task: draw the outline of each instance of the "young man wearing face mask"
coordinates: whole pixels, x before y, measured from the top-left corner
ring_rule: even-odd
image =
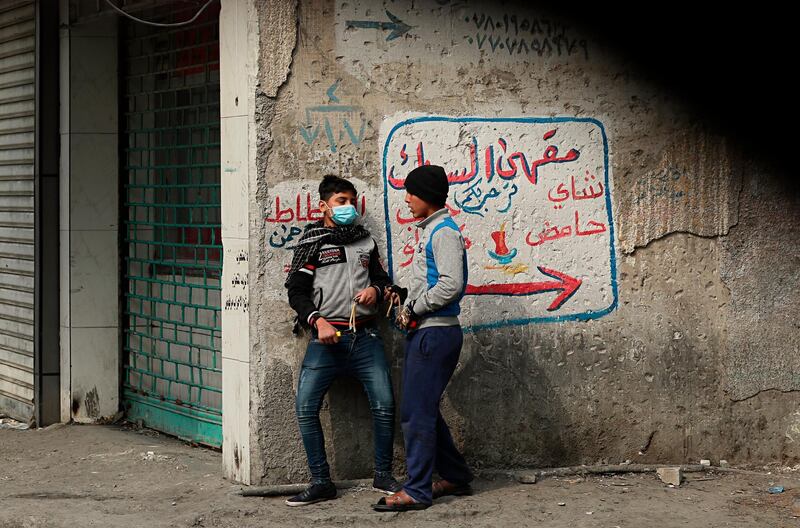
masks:
[[[359,217],[356,209],[357,193],[351,182],[336,176],[325,176],[319,187],[320,205],[324,218],[307,226],[294,251],[293,259],[286,283],[290,305],[297,312],[299,322],[311,328],[312,338],[308,344],[299,379],[296,401],[296,413],[312,479],[310,487],[285,502],[290,506],[300,506],[337,498],[336,488],[331,480],[319,415],[325,394],[334,380],[341,376],[352,375],[362,383],[367,394],[373,418],[375,461],[374,488],[391,494],[402,488],[392,475],[394,424],[394,402],[389,368],[385,358],[382,340],[375,328],[379,301],[391,282],[380,262],[377,244],[366,229],[354,221]]]

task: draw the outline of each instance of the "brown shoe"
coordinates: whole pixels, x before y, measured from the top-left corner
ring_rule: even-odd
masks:
[[[473,494],[473,490],[469,483],[463,484],[455,484],[445,480],[440,480],[433,483],[432,488],[434,499],[449,495],[454,496],[467,496]]]
[[[431,505],[417,502],[403,490],[402,490],[392,495],[381,499],[373,506],[373,510],[381,512],[399,512],[417,510],[422,510],[427,508]]]

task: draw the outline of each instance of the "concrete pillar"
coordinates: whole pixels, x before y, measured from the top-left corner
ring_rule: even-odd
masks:
[[[247,484],[251,482],[250,431],[250,336],[249,287],[250,219],[249,209],[250,181],[254,178],[255,152],[254,94],[255,62],[258,34],[252,26],[252,8],[250,0],[223,0],[221,8],[220,21],[221,158],[222,237],[224,249],[222,291],[222,379],[223,401],[223,454],[224,474],[226,478]]]
[[[61,342],[61,419],[90,422],[114,415],[119,410],[120,354],[118,203],[119,199],[117,51],[117,17],[103,17],[90,22],[70,27],[68,17],[68,0],[60,2],[61,88],[60,272]]]

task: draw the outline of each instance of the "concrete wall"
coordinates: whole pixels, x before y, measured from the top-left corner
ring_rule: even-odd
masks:
[[[606,46],[601,35],[532,8],[478,1],[379,2],[374,0],[273,2],[255,3],[260,44],[255,104],[256,173],[249,187],[250,481],[302,481],[307,474],[292,405],[306,339],[291,336],[292,313],[282,285],[296,228],[317,216],[315,189],[319,178],[329,171],[354,180],[362,194],[365,223],[382,242],[387,265],[402,283],[415,230],[402,205],[402,178],[412,168],[427,161],[444,165],[451,178],[451,209],[469,242],[470,293],[464,301],[463,322],[467,333],[461,361],[443,403],[457,440],[473,463],[490,466],[543,466],[601,462],[676,462],[710,458],[741,462],[796,461],[800,456],[800,359],[798,244],[798,192],[787,185],[780,170],[747,156],[733,138]],[[337,477],[368,476],[372,465],[369,410],[358,385],[343,380],[334,386],[323,412],[331,463]],[[383,333],[398,385],[402,352],[402,337],[384,324]]]

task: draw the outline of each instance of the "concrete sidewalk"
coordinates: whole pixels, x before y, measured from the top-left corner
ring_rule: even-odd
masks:
[[[29,528],[50,527],[216,527],[385,526],[473,526],[480,527],[517,526],[637,528],[652,527],[797,527],[800,520],[792,516],[792,501],[800,498],[800,472],[789,471],[754,474],[690,474],[680,488],[669,488],[651,474],[548,479],[530,486],[506,480],[478,480],[474,497],[442,499],[426,511],[400,514],[375,514],[370,507],[381,495],[370,490],[354,489],[341,492],[338,500],[302,508],[287,508],[281,498],[250,498],[235,495],[241,487],[221,478],[221,453],[193,446],[149,430],[138,430],[123,426],[88,426],[68,425],[39,430],[0,429],[0,527]],[[786,492],[771,496],[766,490],[773,485],[784,485]]]

